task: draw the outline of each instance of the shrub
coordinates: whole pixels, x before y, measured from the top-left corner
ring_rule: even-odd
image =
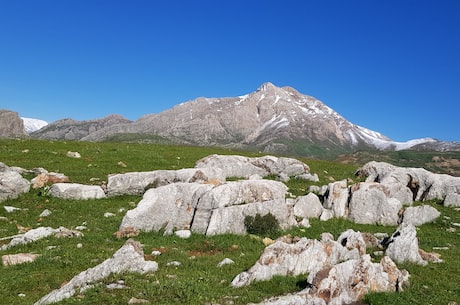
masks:
[[[267,235],[276,234],[280,229],[278,221],[271,213],[265,214],[267,215],[261,216],[259,213],[254,216],[246,216],[244,220],[244,224],[247,232],[251,234],[260,235]]]

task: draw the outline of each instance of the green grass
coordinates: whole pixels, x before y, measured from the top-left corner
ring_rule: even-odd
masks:
[[[197,234],[186,240],[173,236],[163,236],[162,232],[142,233],[134,238],[142,243],[147,259],[154,259],[159,263],[159,271],[148,275],[128,274],[115,275],[105,280],[105,284],[123,280],[128,289],[110,290],[101,285],[59,303],[62,304],[126,304],[131,297],[146,299],[153,304],[246,304],[250,302],[259,302],[268,297],[301,290],[306,275],[295,277],[276,277],[269,281],[252,283],[249,287],[234,289],[229,284],[235,276],[251,267],[259,258],[264,246],[260,239],[249,236],[224,235],[209,237]],[[8,214],[4,209],[0,208],[0,237],[18,234],[17,225],[34,228],[44,226],[73,228],[85,224],[87,228],[82,238],[59,239],[54,237],[46,238],[31,244],[11,248],[1,254],[28,252],[42,254],[34,263],[13,266],[0,266],[0,292],[2,304],[32,304],[50,291],[58,288],[77,274],[104,261],[120,248],[126,239],[116,239],[112,234],[117,230],[125,211],[136,205],[140,197],[130,196],[84,201],[63,200],[43,196],[38,189],[1,204],[25,209]],[[110,173],[193,167],[197,160],[210,154],[241,154],[255,157],[261,154],[216,148],[206,148],[153,144],[115,143],[99,143],[23,140],[0,140],[0,161],[10,166],[18,166],[28,169],[39,167],[66,174],[72,182],[89,184],[94,176],[104,182]],[[459,211],[441,206],[436,202],[429,202],[441,211],[441,217],[434,223],[421,226],[417,231],[421,248],[431,252],[433,247],[448,246],[449,250],[438,250],[445,262],[424,267],[408,264],[400,265],[411,273],[411,286],[402,293],[377,293],[368,295],[365,300],[370,304],[447,304],[452,301],[459,303],[460,263],[458,259],[460,243],[459,228],[454,232],[448,232],[453,223],[460,223]],[[300,159],[310,165],[311,172],[319,174],[320,182],[315,183],[292,179],[287,183],[293,195],[303,195],[308,186],[326,184],[334,180],[352,178],[358,166],[311,159]],[[337,238],[340,233],[350,228],[364,232],[394,232],[394,227],[359,225],[344,219],[333,219],[326,222],[310,219],[311,229],[297,229],[277,233],[318,238],[322,232],[330,232]],[[236,263],[218,268],[217,264],[227,256]],[[66,157],[67,151],[78,151],[82,156],[81,160]],[[44,209],[52,210],[52,215],[42,218],[38,217]],[[180,261],[181,267],[166,266],[169,261]],[[163,254],[154,258],[150,254],[154,250],[161,250]],[[107,218],[103,217],[104,212],[112,212],[116,216]],[[119,161],[125,163],[127,167],[118,166]]]

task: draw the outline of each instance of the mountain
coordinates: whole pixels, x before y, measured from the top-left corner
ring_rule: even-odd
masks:
[[[169,143],[227,147],[258,150],[270,153],[288,153],[306,156],[332,156],[358,150],[396,150],[411,149],[415,147],[446,147],[445,143],[431,138],[417,139],[405,142],[396,142],[377,132],[351,123],[331,108],[313,97],[302,94],[291,87],[278,87],[270,83],[265,83],[254,92],[237,97],[209,98],[202,97],[183,103],[157,114],[148,114],[133,122],[118,116],[112,116],[102,119],[87,121],[76,121],[67,119],[55,122],[31,134],[34,137],[49,139],[66,139],[90,141],[122,140],[127,141],[159,141]],[[460,143],[454,144],[448,146],[460,151]]]
[[[24,128],[24,123],[20,118],[17,112],[12,111],[8,110],[0,110],[0,137],[22,137],[26,136]]]
[[[111,126],[88,135],[82,140],[101,141],[119,134],[154,134],[175,142],[198,145],[215,145],[245,148],[254,148],[268,152],[295,152],[303,155],[314,154],[325,149],[331,153],[341,152],[359,148],[366,149],[406,149],[416,144],[435,141],[430,138],[405,142],[395,142],[379,133],[351,123],[325,104],[313,97],[302,94],[290,87],[277,87],[270,83],[265,83],[254,92],[242,96],[221,98],[200,98],[180,104],[162,113],[146,115],[131,124]]]
[[[92,133],[112,125],[132,123],[131,121],[120,115],[111,115],[104,118],[84,121],[78,121],[71,119],[64,119],[53,122],[30,134],[32,137],[40,139],[53,139],[57,140],[61,139],[70,140],[79,140]]]
[[[22,121],[23,119],[24,128],[26,133],[29,134],[38,130],[48,125],[48,122],[38,119],[21,117]]]

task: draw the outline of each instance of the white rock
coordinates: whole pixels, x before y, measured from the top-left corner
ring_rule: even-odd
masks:
[[[433,221],[440,216],[440,212],[435,208],[431,206],[427,205],[422,205],[424,206],[409,207],[404,211],[403,218],[403,223],[407,223],[411,224],[415,226],[419,226]]]
[[[189,230],[177,230],[179,231],[175,231],[175,235],[179,237],[184,239],[188,239],[191,235],[191,231]]]
[[[57,198],[66,199],[82,200],[91,199],[101,199],[106,197],[106,196],[103,190],[100,186],[92,185],[86,185],[74,183],[56,183],[51,186],[48,193],[49,195]]]
[[[112,274],[116,274],[128,272],[144,273],[151,272],[155,272],[158,268],[158,263],[151,261],[145,261],[143,252],[140,243],[130,239],[110,258],[96,266],[80,273],[60,288],[53,291],[36,302],[35,305],[43,305],[58,302],[68,298],[72,296],[79,291],[85,290],[88,287],[106,278]]]
[[[219,268],[224,266],[225,265],[234,264],[234,261],[228,258],[225,258],[225,259],[218,263],[217,266],[218,268],[219,266]]]

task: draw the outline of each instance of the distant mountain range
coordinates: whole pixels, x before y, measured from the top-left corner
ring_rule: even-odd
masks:
[[[409,149],[443,151],[448,150],[460,151],[460,142],[444,142],[429,138],[417,139],[405,142],[395,142],[378,132],[353,124],[322,102],[310,96],[302,94],[290,87],[278,87],[270,83],[265,83],[254,92],[239,97],[211,98],[200,98],[180,104],[170,109],[157,114],[148,114],[135,121],[131,121],[119,115],[112,115],[105,118],[86,121],[77,121],[70,119],[59,120],[30,133],[31,137],[43,139],[58,139],[92,141],[105,141],[109,140],[126,141],[144,141],[168,143],[212,146],[214,145],[233,148],[254,149],[270,153],[290,153],[307,156],[334,155],[359,150],[402,150]]]

